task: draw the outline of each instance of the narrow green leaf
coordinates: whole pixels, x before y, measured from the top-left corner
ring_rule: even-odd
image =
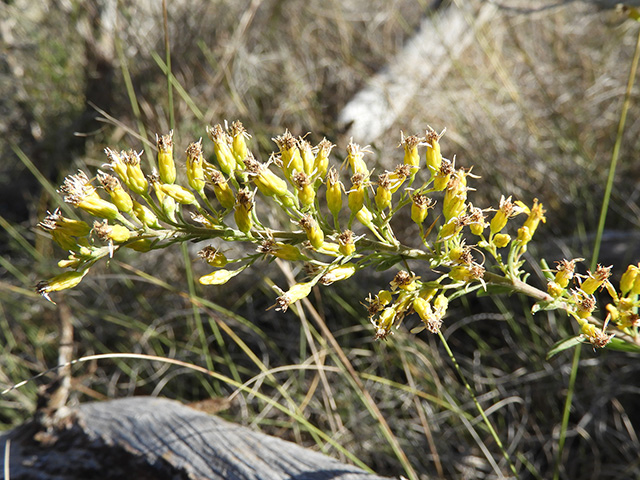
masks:
[[[640,353],[640,347],[639,345],[627,342],[619,338],[614,337],[604,348],[618,351],[634,353]]]
[[[570,337],[562,340],[556,343],[547,354],[546,359],[549,360],[549,359],[565,350],[575,347],[583,342],[581,336],[577,335],[577,336]]]

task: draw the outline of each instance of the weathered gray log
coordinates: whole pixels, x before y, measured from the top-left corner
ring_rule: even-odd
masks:
[[[380,477],[316,452],[277,438],[262,434],[195,410],[174,401],[148,397],[135,397],[125,399],[83,404],[73,414],[65,426],[55,431],[43,432],[41,423],[32,421],[0,436],[0,458],[3,458],[9,440],[9,479],[51,480],[84,479],[94,478],[107,479],[125,478],[138,479],[283,479],[385,480]]]

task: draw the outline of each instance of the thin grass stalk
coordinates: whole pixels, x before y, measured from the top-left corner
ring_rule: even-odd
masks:
[[[484,410],[478,401],[476,396],[472,388],[466,379],[459,365],[455,356],[449,346],[443,333],[439,329],[438,335],[447,353],[453,364],[455,369],[474,403],[479,413],[487,427],[492,437],[501,451],[510,468],[516,479],[520,478],[511,460],[510,456],[488,418]]]

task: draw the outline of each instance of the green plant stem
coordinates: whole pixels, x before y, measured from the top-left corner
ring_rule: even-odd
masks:
[[[514,466],[506,449],[503,445],[497,433],[486,415],[484,410],[478,401],[472,388],[466,379],[460,367],[441,330],[439,330],[438,333],[440,339],[460,378],[473,401],[479,413],[497,445],[503,453],[503,455],[516,479],[519,478],[518,474]]]

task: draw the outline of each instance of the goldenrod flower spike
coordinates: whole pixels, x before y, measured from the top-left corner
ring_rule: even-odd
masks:
[[[168,134],[160,136],[156,135],[156,143],[158,150],[157,158],[158,164],[158,172],[160,179],[163,183],[171,184],[175,182],[176,178],[176,169],[173,154],[173,129]]]
[[[218,124],[213,127],[207,127],[207,134],[214,144],[214,152],[221,171],[228,175],[232,174],[236,168],[236,160],[231,148],[232,141],[227,133],[223,129],[221,125]]]
[[[234,209],[234,219],[239,230],[247,234],[251,229],[253,225],[252,214],[251,212],[254,206],[254,195],[247,187],[239,191],[236,196],[236,201]]]
[[[190,187],[201,195],[203,195],[205,185],[204,164],[204,160],[202,152],[202,138],[198,142],[194,142],[189,145],[186,151],[187,158],[186,167],[187,178]]]
[[[123,213],[131,213],[133,206],[133,201],[131,197],[124,189],[117,178],[104,172],[98,171],[97,176],[105,191],[109,194],[114,205]]]

